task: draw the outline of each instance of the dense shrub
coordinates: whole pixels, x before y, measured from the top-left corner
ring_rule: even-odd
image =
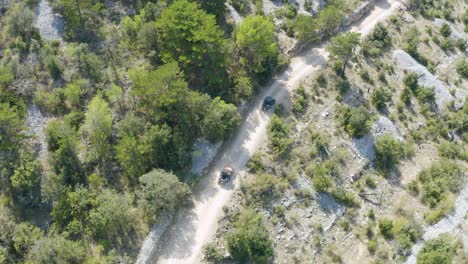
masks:
[[[468,61],[466,59],[462,59],[458,61],[455,67],[458,74],[464,78],[468,78]]]
[[[441,35],[445,38],[447,38],[451,35],[452,31],[450,26],[446,23],[444,23],[441,27],[440,31]]]
[[[178,178],[173,174],[159,169],[155,169],[139,178],[139,190],[137,191],[138,203],[143,210],[148,219],[155,219],[162,211],[167,210],[171,211],[178,207],[187,203],[191,193],[189,187],[184,183],[180,182]]]
[[[394,225],[392,220],[391,219],[383,218],[384,219],[380,219],[378,225],[380,233],[387,239],[389,239],[393,238],[394,234]]]
[[[221,251],[213,244],[207,244],[203,249],[204,260],[205,260],[209,263],[214,263],[212,264],[220,263],[223,261],[224,257]]]
[[[419,253],[417,257],[417,264],[451,264],[454,252],[451,245],[451,239],[447,236],[441,236],[435,239],[427,241]]]
[[[431,167],[422,171],[418,175],[418,179],[422,185],[422,200],[432,208],[436,207],[440,202],[446,198],[448,192],[457,193],[459,192],[463,185],[464,177],[464,171],[462,167],[454,161],[447,161],[438,162],[431,165]]]
[[[374,106],[378,109],[380,110],[386,107],[387,103],[390,102],[391,98],[391,93],[387,90],[385,88],[381,87],[381,88],[374,89],[371,95],[371,101]]]
[[[252,261],[256,263],[268,263],[273,255],[273,245],[272,241],[269,237],[268,232],[262,224],[262,216],[249,209],[241,211],[235,223],[236,229],[226,236],[228,250],[234,259],[241,262]]]
[[[359,207],[360,205],[359,201],[355,195],[352,192],[341,189],[339,189],[335,188],[335,189],[331,191],[331,195],[339,202],[343,204],[347,207]]]
[[[376,152],[376,159],[377,165],[381,170],[388,171],[398,165],[404,154],[404,149],[402,145],[403,143],[395,139],[391,134],[387,133],[380,137],[377,141],[375,146]]]
[[[368,133],[370,128],[373,115],[363,106],[356,108],[346,107],[342,108],[340,112],[339,121],[341,124],[350,135],[354,137],[359,137],[363,136]]]
[[[278,116],[274,115],[271,120],[268,129],[269,144],[274,153],[279,156],[284,155],[288,152],[291,146],[292,141],[289,137],[289,129],[282,119]]]

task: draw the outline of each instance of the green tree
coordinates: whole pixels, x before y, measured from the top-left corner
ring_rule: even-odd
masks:
[[[73,191],[69,191],[59,198],[59,199],[54,205],[51,214],[55,228],[62,231],[66,231],[71,237],[80,237],[84,235],[86,222],[88,221],[90,211],[95,203],[95,195],[87,190],[89,189],[78,187]]]
[[[311,43],[319,40],[318,28],[318,24],[316,19],[308,15],[299,14],[296,20],[293,25],[295,31],[299,40],[305,44]]]
[[[92,152],[90,153],[92,158],[96,158],[102,164],[104,160],[108,154],[110,147],[109,139],[111,135],[112,131],[112,118],[110,110],[107,103],[99,95],[93,98],[88,106],[88,110],[86,114],[85,121],[81,128],[83,133],[91,144]]]
[[[393,168],[398,165],[404,154],[404,149],[401,142],[397,141],[390,133],[386,133],[377,140],[375,147],[376,151],[376,159],[377,165],[381,170],[387,171]]]
[[[383,87],[379,87],[381,88],[374,89],[371,95],[371,101],[374,106],[379,110],[381,110],[386,107],[387,103],[391,100],[391,93],[384,88]]]
[[[123,168],[126,175],[132,178],[137,177],[145,172],[146,165],[143,147],[140,143],[138,139],[135,137],[125,135],[121,138],[119,142],[116,146],[116,157],[120,164]]]
[[[183,116],[187,111],[187,101],[190,96],[190,92],[187,84],[183,78],[183,73],[175,62],[171,62],[160,67],[153,71],[147,71],[140,69],[131,70],[129,73],[131,79],[135,87],[131,90],[131,94],[137,97],[137,110],[150,120],[157,121],[165,121],[169,123],[181,123]]]
[[[22,131],[24,130],[23,125],[23,115],[18,109],[18,107],[10,105],[10,103],[4,103],[0,102],[0,151],[13,151],[17,149],[19,144],[24,137]]]
[[[14,172],[10,179],[12,188],[15,195],[15,199],[19,204],[27,206],[33,206],[37,205],[40,201],[40,190],[41,172],[41,168],[38,161],[34,159],[31,153],[22,153],[18,164],[16,164]]]
[[[452,246],[450,242],[450,238],[447,236],[439,236],[441,237],[427,241],[420,252],[417,257],[417,264],[451,264],[454,253]]]
[[[139,206],[144,212],[148,219],[155,219],[160,212],[165,210],[172,211],[179,206],[187,203],[190,195],[190,190],[187,185],[179,181],[179,179],[173,174],[160,169],[156,169],[140,177],[139,182],[140,182],[138,191],[136,193],[138,198],[137,202]]]
[[[416,73],[412,72],[404,75],[403,81],[405,88],[407,88],[414,92],[416,92],[418,88],[418,76]]]
[[[43,264],[49,264],[68,263],[73,264],[84,263],[87,256],[87,253],[84,245],[79,242],[75,242],[68,240],[61,236],[53,234],[38,239],[35,243],[28,254],[26,259],[26,263]]]
[[[175,154],[177,150],[172,144],[172,131],[169,126],[165,125],[160,126],[158,125],[154,125],[147,129],[141,139],[144,156],[147,163],[147,167],[152,168],[158,168],[170,169],[174,167],[173,160],[176,160]],[[147,170],[145,168],[145,173]]]
[[[225,103],[223,100],[218,97],[212,101],[210,106],[202,122],[202,126],[201,131],[205,138],[211,141],[216,141],[225,139],[229,136],[233,129],[239,125],[240,121],[240,115],[234,105]]]
[[[78,158],[76,147],[77,142],[76,135],[72,128],[67,124],[61,121],[54,121],[56,120],[50,122],[46,129],[46,135],[47,149],[51,152],[50,155],[54,171],[62,179],[64,184],[74,186],[78,183],[83,183],[84,179],[84,175],[80,160]]]
[[[11,36],[16,37],[21,37],[25,41],[32,37],[36,30],[37,30],[34,26],[34,21],[35,19],[34,14],[30,8],[24,4],[13,4],[9,9],[6,15],[6,20],[7,30]]]
[[[245,61],[243,63],[244,65],[252,68],[254,72],[259,73],[265,72],[269,66],[271,71],[272,64],[275,64],[279,53],[274,34],[274,25],[270,18],[259,16],[251,16],[253,15],[247,17],[236,31],[236,43],[240,50]]]
[[[451,35],[452,31],[450,25],[449,25],[446,23],[444,23],[441,27],[440,31],[441,35],[445,38],[447,38]]]
[[[165,9],[156,23],[158,31],[158,45],[161,51],[162,60],[167,63],[173,61],[177,61],[182,70],[187,74],[189,79],[193,81],[199,81],[203,85],[207,85],[207,92],[213,95],[221,94],[219,88],[224,83],[225,75],[226,41],[223,37],[223,33],[216,24],[216,20],[214,16],[207,13],[198,7],[196,3],[185,0],[177,0],[172,5]]]
[[[201,7],[209,13],[215,15],[218,19],[221,18],[222,15],[224,15],[225,8],[225,4],[226,0],[196,0],[201,3]]]
[[[236,228],[234,231],[227,235],[226,239],[229,252],[233,258],[239,261],[244,262],[248,260],[258,263],[267,263],[273,255],[273,245],[272,241],[269,237],[268,232],[262,224],[262,215],[255,213],[252,209],[242,210],[235,224]]]
[[[68,62],[74,66],[76,66],[78,71],[81,75],[76,77],[85,77],[90,79],[94,81],[99,81],[101,78],[103,66],[103,60],[99,58],[96,54],[90,51],[88,44],[84,43],[78,44],[71,43],[67,45],[66,54],[66,58]],[[70,67],[71,65],[67,66]]]
[[[31,247],[37,240],[41,238],[42,234],[41,230],[33,225],[26,222],[23,222],[16,225],[15,229],[12,235],[12,246],[17,259],[20,260],[24,259]]]
[[[7,88],[13,81],[14,80],[14,76],[11,70],[8,66],[0,65],[0,92],[2,88],[3,89]]]
[[[456,64],[456,70],[459,75],[463,78],[468,78],[468,61],[466,59],[462,58]]]
[[[353,33],[338,34],[339,35],[331,39],[330,45],[326,48],[330,53],[331,57],[337,61],[342,67],[340,73],[343,75],[350,59],[354,58],[355,49],[360,43],[360,33],[351,32]]]
[[[335,31],[341,25],[342,19],[341,11],[340,10],[336,5],[330,4],[319,13],[318,20],[318,25],[321,31],[325,33],[326,36],[332,36]]]
[[[393,238],[394,232],[394,225],[392,220],[390,219],[384,218],[379,220],[379,224],[378,224],[380,232],[386,239],[390,239]]]
[[[128,194],[119,194],[113,191],[106,189],[97,196],[95,200],[96,206],[89,212],[89,224],[93,234],[97,238],[109,241],[114,238],[126,233],[131,221],[130,211],[131,207],[131,199]]]
[[[271,120],[268,129],[269,144],[271,149],[278,155],[284,155],[289,149],[293,141],[289,137],[289,129],[282,119],[278,116],[274,115]]]
[[[363,105],[357,108],[345,107],[341,110],[340,120],[339,120],[341,124],[350,135],[356,137],[361,137],[368,133],[370,128],[371,122],[373,116]]]

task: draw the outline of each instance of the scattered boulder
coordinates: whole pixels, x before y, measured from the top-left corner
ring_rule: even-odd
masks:
[[[393,58],[401,69],[413,72],[419,76],[418,83],[420,86],[429,87],[434,87],[435,91],[435,102],[439,110],[442,110],[445,104],[453,100],[454,99],[445,85],[439,80],[423,66],[416,61],[416,60],[403,50],[398,49],[393,52]]]

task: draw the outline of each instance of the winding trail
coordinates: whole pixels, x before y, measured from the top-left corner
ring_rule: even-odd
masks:
[[[219,156],[209,173],[202,181],[194,191],[192,207],[179,210],[174,219],[173,223],[154,246],[150,251],[147,245],[153,242],[146,240],[140,253],[137,263],[163,263],[180,264],[199,263],[202,257],[202,249],[205,243],[210,240],[216,231],[218,220],[222,214],[222,208],[230,199],[235,189],[239,187],[240,178],[244,175],[247,162],[252,154],[264,144],[267,138],[266,131],[271,115],[260,110],[263,98],[268,95],[274,96],[278,102],[286,106],[290,105],[290,92],[299,85],[301,81],[321,68],[329,56],[323,47],[315,47],[302,54],[293,58],[287,70],[277,77],[258,97],[255,103],[248,110],[246,116],[234,137],[226,143],[224,150],[220,152]],[[402,4],[397,0],[382,0],[377,3],[373,11],[355,27],[350,30],[366,35],[378,21],[385,19],[395,11]],[[217,177],[221,168],[227,164],[232,166],[237,170],[235,178],[228,184],[221,187],[217,183]]]

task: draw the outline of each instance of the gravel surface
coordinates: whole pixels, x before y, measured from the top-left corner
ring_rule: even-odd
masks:
[[[62,41],[62,36],[64,28],[64,23],[63,19],[60,15],[53,13],[52,7],[50,5],[46,0],[41,0],[35,9],[36,21],[36,26],[39,30],[42,38],[47,41],[56,40]]]
[[[27,113],[25,122],[29,129],[28,134],[33,137],[33,141],[35,144],[35,152],[38,157],[44,161],[47,157],[47,150],[45,136],[45,132],[44,130],[51,118],[44,116],[37,105],[31,104],[27,108]]]
[[[445,85],[439,80],[423,66],[420,64],[406,52],[402,50],[395,50],[393,54],[393,58],[401,69],[410,71],[415,73],[419,76],[418,83],[421,86],[430,87],[434,87],[435,91],[435,98],[436,104],[439,110],[442,110],[445,104],[454,99]]]

